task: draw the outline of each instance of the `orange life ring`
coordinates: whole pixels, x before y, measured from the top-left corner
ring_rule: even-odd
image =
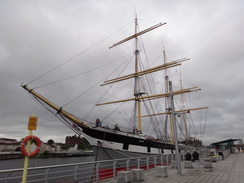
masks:
[[[22,141],[20,147],[20,149],[23,155],[27,157],[32,157],[36,155],[40,150],[41,145],[41,141],[38,137],[32,135],[25,137]],[[30,152],[28,153],[25,148],[26,145],[29,140],[34,140],[36,145],[36,149],[32,152]]]

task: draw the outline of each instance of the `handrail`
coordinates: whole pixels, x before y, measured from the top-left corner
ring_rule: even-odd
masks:
[[[174,154],[167,155],[160,155],[144,156],[131,158],[127,158],[108,160],[87,162],[67,164],[55,165],[35,167],[28,168],[28,173],[27,182],[44,182],[48,183],[58,178],[64,178],[68,177],[77,180],[82,183],[81,179],[87,176],[87,179],[93,179],[90,181],[96,181],[108,178],[116,178],[117,172],[123,170],[128,170],[132,168],[142,168],[146,170],[160,164],[161,165],[165,165],[170,163],[174,159]],[[0,182],[9,182],[13,183],[15,182],[20,182],[22,174],[23,168],[17,168],[19,169],[0,170]],[[16,175],[12,174],[18,174]]]
[[[135,158],[136,157],[129,158],[125,158],[109,160],[95,161],[90,162],[76,163],[67,164],[55,165],[44,166],[38,167],[33,167],[27,169],[29,170],[37,170],[42,169],[55,168],[66,167],[80,165],[85,165],[101,163],[105,163],[117,161],[130,160],[136,159],[141,158],[139,159],[148,158],[148,156],[142,156]],[[21,171],[23,170],[23,168],[19,168],[17,169],[1,170],[0,169],[0,173],[12,172]],[[159,157],[160,155],[156,155],[154,156],[149,156],[152,157]],[[164,156],[166,155],[161,155],[163,156]]]

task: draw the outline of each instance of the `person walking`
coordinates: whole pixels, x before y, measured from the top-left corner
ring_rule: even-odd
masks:
[[[197,151],[195,149],[192,155],[193,158],[195,162],[197,168],[200,168],[200,164],[199,155]]]
[[[192,156],[190,152],[188,150],[185,156],[185,160],[190,161],[191,161]]]

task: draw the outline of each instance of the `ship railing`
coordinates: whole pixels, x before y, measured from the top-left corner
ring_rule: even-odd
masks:
[[[101,122],[100,126],[99,127],[101,127],[105,129],[109,129],[116,130],[116,124],[113,124],[105,122]],[[117,126],[119,130],[116,131],[119,131],[133,134],[133,132],[132,128],[121,126],[123,125],[117,124]],[[85,125],[90,126],[88,127],[94,128],[98,127],[96,124],[95,122],[86,122]]]
[[[145,156],[138,157],[134,158],[128,158],[98,161],[80,163],[66,164],[48,166],[34,167],[28,168],[27,183],[40,183],[61,182],[65,180],[70,180],[75,181],[80,183],[89,182],[98,182],[99,180],[110,179],[115,179],[119,171],[134,169],[143,169],[146,171],[159,165],[168,165],[174,160],[175,156],[173,153],[169,155]],[[23,168],[18,169],[0,170],[0,182],[7,183],[17,183],[21,182],[22,178]],[[183,160],[184,155],[181,155]]]
[[[112,129],[116,130],[116,126],[117,126],[117,129],[120,129],[116,131],[119,131],[129,133],[133,133],[133,129],[128,127],[123,126],[120,124],[113,124],[106,122],[102,121],[99,127],[101,127],[107,129]],[[96,124],[97,123],[89,123],[88,125],[91,127],[97,127]]]

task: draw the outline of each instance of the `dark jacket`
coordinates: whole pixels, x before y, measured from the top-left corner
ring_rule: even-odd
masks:
[[[199,155],[195,150],[192,155],[194,160],[199,160]]]
[[[187,152],[185,156],[187,161],[188,159],[190,162],[191,158],[191,153]]]

